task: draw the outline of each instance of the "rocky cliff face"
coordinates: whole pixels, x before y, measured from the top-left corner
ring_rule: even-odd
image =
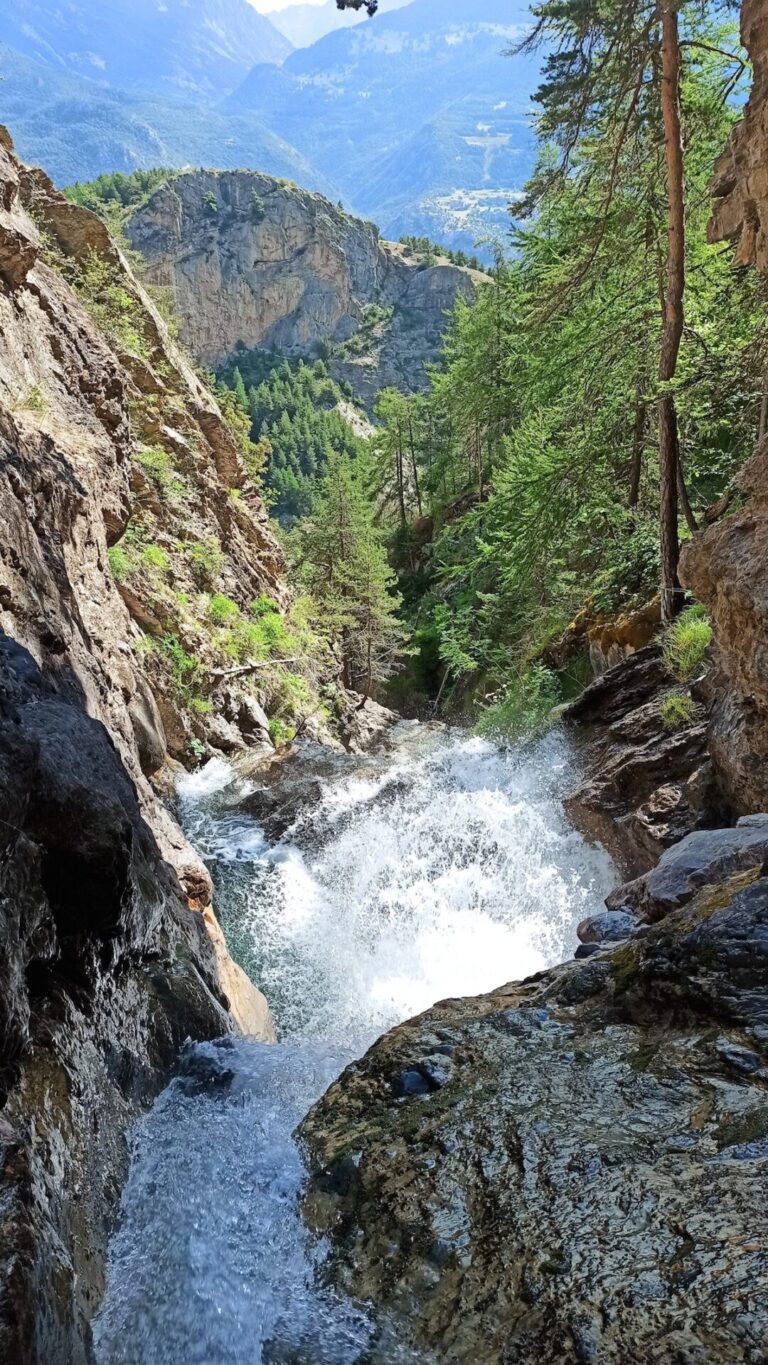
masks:
[[[349,381],[358,395],[369,402],[382,387],[418,388],[423,382],[426,363],[436,360],[448,313],[459,296],[470,300],[483,276],[443,261],[422,269],[401,247],[381,241],[374,225],[351,217],[320,196],[257,173],[200,171],[175,177],[129,218],[124,229],[130,242],[147,260],[149,281],[171,288],[182,324],[181,337],[197,361],[214,367],[233,353],[239,343],[306,357],[331,343],[330,367],[335,378]]]
[[[753,72],[751,91],[742,119],[735,125],[726,149],[716,164],[712,187],[715,202],[709,228],[710,240],[737,239],[737,260],[739,264],[756,264],[761,271],[768,272],[768,35],[766,31],[764,8],[760,0],[743,0],[741,7],[741,39],[750,56]]]
[[[720,673],[710,727],[709,745],[721,785],[739,813],[768,807],[768,656],[765,645],[768,619],[768,443],[763,442],[737,478],[726,509],[719,519],[684,549],[681,566],[682,582],[708,607],[714,627],[716,663]],[[745,0],[741,13],[741,34],[753,62],[753,85],[743,119],[735,126],[727,148],[717,165],[713,186],[715,204],[709,232],[713,240],[736,239],[736,260],[768,272],[768,42],[764,7],[756,0]]]
[[[576,1362],[763,1362],[766,1331],[765,1207],[754,1198],[768,1158],[766,938],[768,884],[757,869],[726,888],[705,891],[636,940],[476,999],[447,1001],[386,1036],[336,1083],[304,1123],[302,1133],[314,1172],[306,1204],[309,1224],[332,1239],[335,1274],[345,1289],[378,1309],[378,1338],[370,1358],[384,1365],[395,1341],[443,1362],[572,1364]]]
[[[186,713],[171,673],[146,645],[163,591],[144,574],[117,584],[108,553],[137,523],[169,545],[177,518],[193,545],[206,545],[217,580],[240,594],[282,594],[279,556],[215,401],[175,353],[162,323],[97,218],[68,204],[41,174],[18,165],[4,129],[0,134],[0,935],[0,1355],[10,1363],[88,1361],[88,1322],[102,1291],[105,1246],[126,1164],[125,1130],[162,1084],[185,1036],[210,1037],[240,1027],[267,1037],[270,1027],[263,999],[229,958],[210,905],[210,879],[147,780],[165,762],[167,742],[161,712],[173,723]],[[267,743],[254,696],[225,687],[239,743]],[[136,459],[148,450],[163,471],[174,470],[181,502],[173,512]]]

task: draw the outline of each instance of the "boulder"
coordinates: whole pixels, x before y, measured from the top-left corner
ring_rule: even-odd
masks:
[[[701,887],[723,884],[735,873],[761,867],[768,857],[768,814],[761,814],[743,818],[734,828],[694,832],[665,852],[656,867],[641,877],[620,887],[607,898],[608,909],[632,912],[648,922],[657,920],[691,900]]]

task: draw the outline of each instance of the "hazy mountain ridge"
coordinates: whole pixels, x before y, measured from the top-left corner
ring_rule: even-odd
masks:
[[[193,0],[195,17],[182,53],[173,45],[138,62],[139,38],[151,47],[156,21],[139,22],[149,0],[142,0],[129,47],[106,62],[95,80],[70,72],[86,59],[63,44],[53,58],[44,44],[57,33],[55,0],[23,0],[22,10],[0,19],[0,38],[11,45],[0,53],[4,111],[24,157],[46,164],[59,184],[92,178],[103,171],[159,165],[257,169],[318,190],[376,221],[386,237],[427,234],[448,245],[472,250],[477,239],[503,238],[508,226],[507,204],[519,193],[530,172],[534,153],[529,101],[538,78],[537,64],[528,57],[505,55],[531,20],[523,0],[418,0],[350,27],[338,27],[308,48],[291,52],[281,66],[274,57],[251,64],[245,57],[247,44],[234,43],[234,29],[222,46],[219,31],[228,14],[245,23],[251,44],[259,40],[262,19],[245,0]],[[98,38],[123,31],[129,0],[118,0],[107,21],[93,27]],[[196,85],[194,103],[182,101],[177,73],[183,54],[189,91]],[[130,82],[131,95],[116,87],[116,74],[137,68],[143,68]],[[37,20],[24,39],[28,53],[18,51],[23,16]],[[76,11],[86,15],[96,0],[77,0]],[[287,40],[272,27],[273,36],[288,50]]]
[[[281,62],[291,50],[291,44],[271,23],[244,0],[142,0],[71,0],[63,6],[55,0],[20,0],[0,14],[0,40],[28,58],[46,63],[63,74],[91,80],[113,88],[156,95],[216,99],[235,87],[255,62]]]

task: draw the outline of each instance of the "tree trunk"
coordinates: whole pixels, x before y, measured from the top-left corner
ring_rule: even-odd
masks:
[[[418,471],[413,429],[413,424],[411,416],[409,415],[408,423],[409,431],[409,444],[414,485],[419,517],[421,517],[423,513],[422,499]]]
[[[647,402],[645,396],[645,376],[639,374],[636,385],[635,416],[633,431],[632,450],[628,504],[629,512],[636,513],[638,505],[643,461],[647,416]]]
[[[661,621],[670,622],[681,600],[678,575],[679,542],[678,535],[678,479],[679,447],[678,424],[675,400],[668,388],[675,376],[684,323],[685,247],[684,173],[680,105],[680,52],[678,19],[674,0],[660,0],[661,38],[661,107],[664,135],[668,208],[666,283],[663,330],[659,374],[662,391],[659,401],[660,530],[661,562]]]
[[[694,535],[698,530],[698,524],[691,505],[685,481],[682,461],[678,453],[678,466],[677,475],[679,504],[683,511],[684,517],[689,531]]]

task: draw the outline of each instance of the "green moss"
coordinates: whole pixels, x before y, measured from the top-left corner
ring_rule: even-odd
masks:
[[[641,953],[638,945],[630,943],[616,949],[610,954],[610,972],[617,989],[623,990],[627,988],[634,976],[639,966]]]
[[[768,1136],[768,1105],[756,1107],[743,1114],[721,1121],[713,1135],[719,1149],[759,1141]]]

